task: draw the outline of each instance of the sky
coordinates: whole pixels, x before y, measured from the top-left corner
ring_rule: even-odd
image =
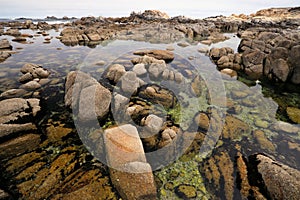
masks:
[[[75,16],[75,17],[90,16],[103,16],[107,17],[128,16],[133,11],[143,11],[149,9],[154,9],[163,11],[172,16],[184,15],[188,17],[197,18],[220,15],[221,14],[225,15],[236,14],[242,14],[240,13],[248,14],[253,13],[260,9],[274,7],[291,7],[300,6],[300,0],[210,0],[206,1],[196,0],[185,0],[181,1],[169,0],[108,0],[105,1],[101,0],[34,0],[26,0],[22,1],[18,0],[0,0],[0,18],[15,18],[19,17],[38,18],[43,18],[47,16],[52,16],[61,17],[66,16],[70,17]]]

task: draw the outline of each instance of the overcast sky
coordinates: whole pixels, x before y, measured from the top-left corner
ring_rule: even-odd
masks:
[[[184,0],[182,1],[168,0],[108,0],[104,1],[100,0],[24,0],[0,0],[0,17],[3,18],[28,17],[44,17],[53,15],[58,17],[67,16],[76,16],[78,17],[91,15],[96,16],[127,16],[132,11],[142,11],[148,9],[155,9],[167,12],[170,16],[183,15],[191,17],[200,17],[211,16],[221,14],[228,15],[233,13],[238,14],[242,13],[249,14],[263,8],[276,7],[281,7],[300,6],[300,0],[204,0]]]

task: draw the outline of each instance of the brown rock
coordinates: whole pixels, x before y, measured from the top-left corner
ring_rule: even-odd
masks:
[[[119,171],[112,169],[110,171],[110,176],[113,184],[116,188],[123,199],[128,200],[139,200],[146,199],[153,200],[157,199],[156,189],[151,167],[148,163],[140,162],[131,162],[124,165],[124,171]],[[131,171],[131,174],[125,171]]]
[[[235,117],[230,115],[227,115],[225,119],[225,125],[224,125],[222,134],[223,138],[229,139],[233,140],[238,139],[244,134],[249,133],[250,129],[248,125],[246,123]]]
[[[134,162],[142,162],[146,163],[146,158],[144,152],[143,146],[136,128],[131,125],[123,125],[118,127],[106,129],[104,133],[104,141],[106,149],[107,155],[107,161],[110,167],[115,169],[122,170],[123,165],[127,163]]]
[[[247,166],[243,159],[242,155],[239,151],[237,154],[237,158],[236,165],[237,163],[237,168],[241,182],[241,187],[240,192],[243,198],[246,199],[248,198],[251,187],[248,180],[248,175]]]
[[[282,163],[276,161],[266,156],[258,154],[260,155],[256,155],[256,159],[260,162],[257,165],[257,169],[259,173],[260,173],[268,191],[272,199],[283,199],[298,200],[300,195],[300,173],[299,171],[288,166]]]
[[[300,124],[300,109],[298,108],[292,107],[288,107],[287,110],[286,109],[289,119],[291,120],[295,123]]]
[[[143,56],[145,55],[155,58],[159,60],[165,60],[167,62],[171,62],[174,58],[174,53],[170,51],[166,50],[138,50],[140,51],[135,51],[134,53],[135,55],[139,55]]]
[[[125,67],[123,65],[117,64],[115,64],[109,67],[105,76],[108,79],[116,84],[120,79],[126,72]]]
[[[1,39],[0,42],[0,48],[1,50],[5,49],[10,50],[12,49],[12,47],[7,39]]]
[[[142,64],[149,65],[153,63],[161,64],[165,64],[165,61],[163,60],[159,60],[152,57],[150,57],[146,55],[145,56],[132,59],[132,63],[135,64],[140,64],[140,63]]]
[[[101,39],[100,35],[96,33],[89,33],[88,35],[87,33],[87,38],[88,36],[89,40],[94,41],[100,41]]]
[[[276,148],[272,142],[266,137],[264,132],[259,130],[257,130],[253,132],[253,135],[256,140],[260,146],[260,148],[271,151],[272,152],[274,152]]]
[[[39,145],[41,140],[39,135],[35,134],[26,134],[28,135],[21,136],[17,138],[10,140],[4,143],[0,144],[0,157],[2,158],[6,157],[5,158],[18,155],[24,153],[28,151],[32,151],[36,149]]]
[[[36,130],[36,126],[34,124],[30,123],[25,123],[27,124],[0,124],[0,138],[2,138],[8,136],[12,134],[23,132],[23,133],[26,132]]]
[[[208,114],[203,113],[199,113],[194,119],[195,123],[199,126],[198,127],[205,131],[207,131],[209,127],[210,121],[208,116],[206,115]]]
[[[299,59],[300,51],[300,45],[296,45],[298,46],[295,46],[291,49],[288,60],[291,66],[294,68],[292,77],[291,78],[292,83],[296,84],[300,84],[300,57]]]
[[[131,125],[123,125],[114,128],[110,128],[105,130],[104,135],[104,141],[107,154],[107,162],[111,169],[110,170],[111,179],[113,183],[119,192],[123,199],[156,199],[156,190],[153,176],[151,166],[146,162],[146,158],[144,152],[143,146],[136,128]]]

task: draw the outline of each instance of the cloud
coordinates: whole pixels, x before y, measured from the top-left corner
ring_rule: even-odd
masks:
[[[167,0],[109,0],[102,1],[88,0],[54,0],[50,1],[34,0],[18,1],[20,0],[1,0],[0,17],[19,17],[23,16],[28,17],[36,17],[34,16],[44,17],[48,15],[62,16],[66,15],[71,16],[82,16],[93,15],[97,16],[101,15],[108,16],[124,15],[128,14],[132,11],[142,11],[148,9],[156,9],[164,11],[172,15],[203,15],[204,13],[214,15],[218,13],[220,14],[243,13],[249,14],[263,8],[283,6],[297,6],[298,2],[295,0],[238,0],[212,0],[208,1],[192,0],[185,0],[181,1]]]

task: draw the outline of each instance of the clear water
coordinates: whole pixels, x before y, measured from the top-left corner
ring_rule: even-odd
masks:
[[[282,141],[292,142],[299,145],[300,143],[300,130],[295,133],[288,133],[281,131],[274,131],[273,126],[277,124],[280,119],[290,122],[287,118],[280,110],[285,106],[292,106],[296,107],[300,105],[300,97],[299,93],[283,93],[279,90],[270,86],[261,85],[259,82],[249,85],[247,81],[242,81],[221,74],[211,62],[207,56],[196,51],[204,45],[201,44],[193,45],[183,48],[179,46],[175,43],[171,44],[151,44],[146,42],[128,41],[107,41],[94,48],[90,48],[85,46],[77,46],[71,47],[63,45],[56,37],[60,33],[51,30],[48,37],[53,37],[50,44],[43,44],[45,37],[40,35],[31,39],[27,39],[27,43],[20,43],[12,42],[14,54],[4,62],[0,63],[0,92],[20,86],[18,79],[20,75],[19,71],[23,64],[29,62],[40,64],[45,68],[51,71],[51,84],[43,88],[44,92],[42,97],[44,106],[50,109],[45,118],[50,118],[56,115],[58,110],[64,110],[63,99],[65,77],[67,73],[78,68],[89,73],[93,76],[98,79],[110,63],[125,62],[132,58],[132,52],[139,49],[146,48],[165,49],[171,46],[174,48],[174,53],[180,56],[174,63],[187,62],[194,68],[194,72],[199,73],[206,83],[212,99],[217,99],[218,95],[224,95],[236,105],[241,107],[241,112],[232,115],[245,122],[251,127],[251,130],[263,130],[270,141],[277,147],[275,151],[267,151],[261,148],[255,141],[252,134],[246,133],[240,136],[234,141],[220,142],[215,145],[226,149],[231,148],[237,144],[241,145],[247,155],[258,152],[270,154],[293,167],[300,169],[300,159],[299,152],[289,150]],[[164,185],[169,182],[171,177],[167,174],[176,171],[181,171],[183,175],[175,177],[172,183],[177,184],[188,183],[194,185],[198,191],[199,198],[202,197],[210,198],[214,194],[209,194],[204,185],[203,179],[198,170],[198,165],[206,155],[204,151],[202,155],[197,153],[192,157],[187,160],[182,159],[156,171],[155,175],[159,178],[162,183],[160,190],[161,199],[177,198],[173,192],[164,189]],[[238,38],[231,34],[229,34],[230,39],[224,42],[205,47],[209,48],[216,47],[229,46],[236,49],[239,42]],[[243,92],[247,93],[247,97],[241,99],[234,96],[234,92]],[[206,101],[201,101],[201,105],[199,109],[204,109],[209,106]],[[23,33],[36,34],[30,30],[22,30]],[[47,101],[50,96],[56,96],[55,100]],[[10,36],[1,36],[0,39],[4,38],[13,39]],[[101,61],[106,63],[102,66],[97,65]],[[293,126],[300,128],[298,124]]]

